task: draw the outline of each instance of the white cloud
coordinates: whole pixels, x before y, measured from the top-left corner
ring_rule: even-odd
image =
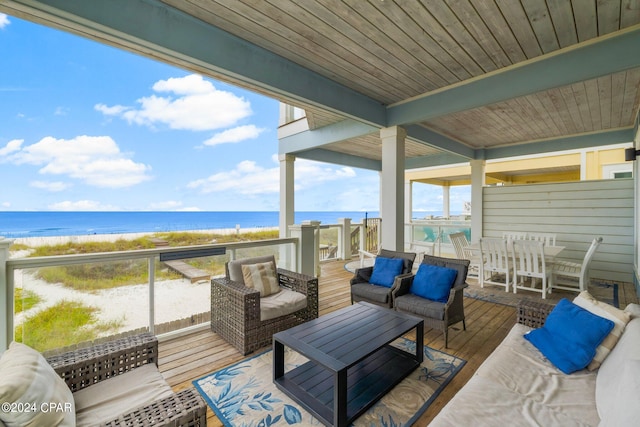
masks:
[[[67,183],[59,181],[52,182],[44,181],[32,181],[29,185],[35,188],[43,189],[47,191],[54,192],[59,192],[64,190],[70,187],[71,185]]]
[[[60,107],[60,106],[56,108],[54,112],[54,115],[59,116],[67,116],[70,110],[68,107]]]
[[[212,137],[204,142],[204,145],[214,146],[215,145],[229,143],[237,143],[245,140],[258,138],[257,137],[267,129],[259,128],[254,125],[245,125],[226,130],[216,134]]]
[[[149,209],[155,211],[169,211],[177,209],[181,207],[182,206],[182,202],[173,200],[169,200],[169,201],[158,202],[150,204]]]
[[[10,23],[8,16],[6,14],[0,13],[0,29],[2,29],[9,25]]]
[[[125,157],[113,139],[107,136],[79,136],[70,140],[47,137],[32,145],[21,147],[22,142],[13,141],[8,144],[6,160],[18,165],[25,164],[41,166],[39,174],[64,175],[82,181],[88,185],[99,187],[116,188],[129,187],[151,179],[149,175],[150,166],[135,162]]]
[[[7,143],[4,147],[0,148],[0,161],[7,161],[9,155],[16,152],[20,150],[22,144],[23,144],[24,140],[12,140]]]
[[[253,161],[246,160],[237,164],[233,170],[217,173],[206,178],[193,181],[188,184],[188,188],[199,190],[203,193],[228,192],[248,196],[278,193],[280,188],[279,179],[279,167],[265,168],[258,165]],[[356,174],[352,168],[346,167],[338,168],[327,166],[317,162],[300,159],[295,162],[295,190],[302,190],[316,186],[327,182],[355,178]],[[272,158],[277,164],[277,155]]]
[[[193,74],[180,78],[172,78],[156,82],[153,86],[153,90],[158,93],[170,93],[166,96],[161,96],[154,94],[138,99],[139,108],[119,105],[111,106],[96,104],[95,109],[109,116],[118,116],[132,123],[153,127],[158,124],[162,124],[174,129],[197,131],[214,130],[235,125],[238,121],[252,115],[250,103],[243,98],[229,92],[216,89],[212,83],[203,79],[200,75]]]
[[[51,210],[58,211],[112,211],[119,210],[118,208],[111,205],[104,205],[97,201],[89,200],[73,201],[64,201],[52,204],[47,207]]]
[[[4,208],[10,208],[11,206],[11,202],[4,202],[0,205]]]

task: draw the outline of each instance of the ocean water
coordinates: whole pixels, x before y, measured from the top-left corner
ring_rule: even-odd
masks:
[[[54,236],[72,236],[96,234],[114,234],[144,232],[156,232],[190,230],[202,230],[236,228],[237,224],[242,228],[278,227],[279,215],[277,211],[248,212],[239,211],[237,212],[0,212],[0,237],[15,238]],[[365,216],[378,217],[380,212],[321,212],[295,212],[295,222],[299,223],[306,220],[317,220],[324,224],[336,224],[339,218],[351,218],[353,222],[360,222]]]

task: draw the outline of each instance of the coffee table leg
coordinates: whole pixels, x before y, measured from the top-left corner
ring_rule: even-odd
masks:
[[[284,345],[276,340],[274,338],[273,345],[273,377],[274,381],[284,376]]]
[[[416,355],[418,363],[422,363],[424,359],[424,324],[422,320],[416,327]]]
[[[334,420],[333,425],[338,427],[347,426],[347,368],[334,373]]]

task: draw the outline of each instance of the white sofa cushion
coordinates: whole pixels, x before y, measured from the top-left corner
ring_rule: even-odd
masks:
[[[523,335],[532,329],[517,323],[498,347],[485,361],[462,389],[456,394],[431,423],[429,427],[448,426],[510,426],[515,425],[574,426],[597,425],[599,421],[595,403],[595,394],[596,372],[591,372],[585,369],[566,376],[550,363],[534,346],[524,339]]]
[[[0,420],[8,426],[75,426],[75,409],[72,394],[66,384],[57,374],[40,353],[28,346],[17,342],[12,342],[0,359],[0,403],[16,404],[15,411],[0,411]],[[28,405],[29,410],[24,410],[24,405]]]
[[[595,394],[597,405],[597,409],[603,425],[616,425],[609,420],[616,420],[621,416],[627,416],[627,414],[618,414],[618,412],[627,412],[636,425],[640,417],[640,405],[638,405],[638,394],[622,394],[623,389],[637,389],[637,382],[640,375],[637,370],[638,366],[636,362],[640,360],[640,318],[634,318],[627,325],[624,332],[617,344],[599,368],[596,384]],[[635,370],[636,373],[634,377],[629,378],[629,370]]]
[[[261,321],[265,321],[296,312],[296,311],[304,309],[307,305],[307,300],[306,295],[285,288],[281,288],[280,292],[268,296],[260,299],[260,315]]]
[[[590,371],[597,369],[609,354],[618,341],[624,330],[627,324],[631,319],[631,315],[626,312],[606,303],[597,300],[587,291],[583,291],[572,301],[577,305],[596,315],[610,320],[614,322],[614,327],[601,343],[596,349],[596,354],[587,367]]]
[[[119,414],[127,413],[137,408],[159,399],[172,396],[173,392],[158,370],[155,364],[151,363],[134,369],[128,372],[97,383],[78,391],[73,394],[76,406],[77,422],[79,426],[90,426],[97,425],[113,419]]]

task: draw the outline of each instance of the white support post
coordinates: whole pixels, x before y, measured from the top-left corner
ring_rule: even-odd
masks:
[[[407,180],[404,185],[405,187],[405,223],[410,223],[412,220],[412,214],[413,210],[412,203],[412,197],[413,181]]]
[[[13,339],[13,320],[14,310],[13,306],[14,302],[13,280],[9,280],[7,273],[6,262],[9,258],[9,248],[12,244],[13,240],[0,237],[0,317],[4,326],[0,328],[0,354],[6,350]]]
[[[339,239],[338,243],[339,247],[339,251],[338,255],[340,259],[347,260],[351,259],[351,254],[352,250],[351,245],[351,218],[339,218],[338,222],[341,226],[339,229]]]
[[[388,128],[381,128],[380,133],[382,144],[382,156],[381,189],[380,193],[382,222],[381,227],[381,247],[386,249],[400,251],[404,250],[404,185],[405,163],[405,144],[406,132],[402,127],[395,126]]]
[[[297,263],[297,272],[305,274],[315,276],[316,270],[318,242],[316,240],[316,226],[309,224],[293,224],[289,229],[291,237],[298,238],[299,242],[298,246]]]
[[[294,187],[294,170],[295,156],[286,154],[279,156],[280,166],[280,201],[279,224],[279,237],[284,238],[288,237],[289,227],[294,224],[295,220]]]
[[[450,186],[448,182],[445,182],[442,187],[443,197],[443,217],[446,218],[450,218]]]
[[[475,243],[479,241],[479,238],[483,236],[483,188],[486,182],[485,168],[486,164],[486,160],[470,160],[471,170],[471,240]]]
[[[279,227],[279,237],[284,238],[289,237],[289,229],[295,222],[294,184],[295,172],[295,156],[286,154],[279,156],[280,168],[280,194]],[[293,248],[289,245],[281,245],[279,248],[279,259],[285,264],[290,265],[294,265],[294,259]]]

